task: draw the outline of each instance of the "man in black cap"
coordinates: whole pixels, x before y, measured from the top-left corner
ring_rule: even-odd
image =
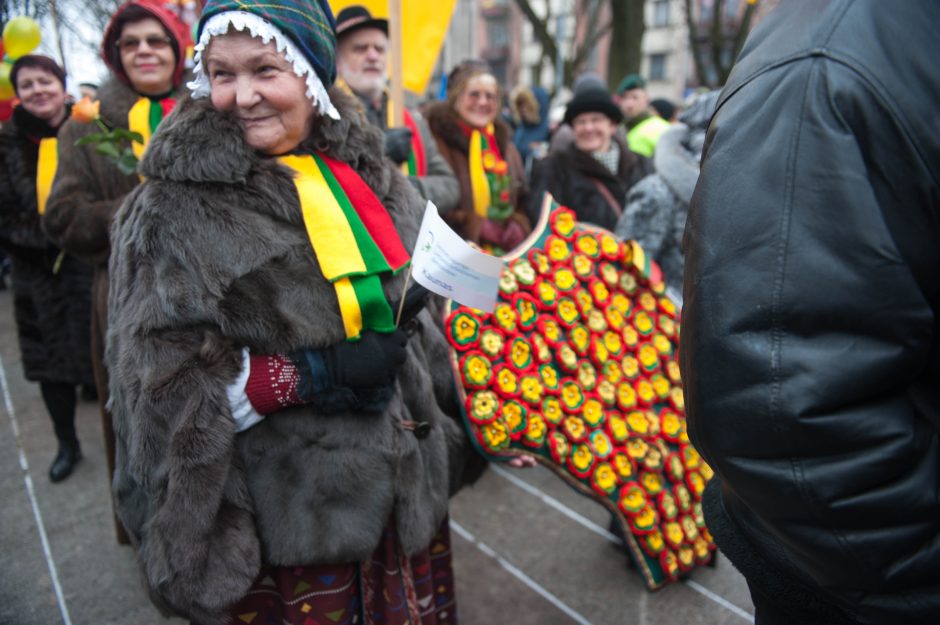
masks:
[[[338,84],[344,86],[358,97],[370,122],[386,132],[386,155],[398,164],[407,164],[409,178],[424,198],[431,200],[442,214],[453,210],[459,202],[459,186],[451,168],[440,154],[424,119],[415,111],[405,110],[405,126],[401,128],[390,128],[390,112],[387,90],[388,20],[373,17],[364,6],[352,5],[340,11],[336,19]]]

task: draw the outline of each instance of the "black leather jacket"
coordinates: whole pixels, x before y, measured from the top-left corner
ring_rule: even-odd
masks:
[[[793,622],[940,623],[940,188],[940,3],[935,0],[785,0],[753,31],[727,85],[710,128],[703,167],[689,215],[681,354],[691,439],[718,473],[706,494],[706,519],[719,545],[755,586],[796,610],[813,613]]]

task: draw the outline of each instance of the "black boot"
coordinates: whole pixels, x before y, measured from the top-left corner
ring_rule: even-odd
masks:
[[[81,459],[81,451],[77,440],[73,442],[60,442],[58,453],[53,462],[49,470],[49,478],[54,483],[59,482],[65,479],[72,473],[75,466]]]

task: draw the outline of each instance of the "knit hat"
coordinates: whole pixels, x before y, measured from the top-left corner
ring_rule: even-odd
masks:
[[[327,88],[332,85],[336,77],[335,60],[336,41],[334,16],[327,0],[287,0],[276,3],[259,2],[255,0],[207,0],[198,27],[198,42],[195,48],[195,79],[188,84],[194,98],[208,97],[210,93],[210,85],[202,63],[202,57],[212,37],[225,34],[232,28],[238,31],[248,30],[252,37],[258,38],[265,44],[273,39],[276,48],[292,66],[295,74],[306,81],[308,96],[321,113],[336,119],[340,118],[327,93]]]
[[[122,64],[117,42],[125,25],[152,17],[159,21],[170,37],[175,56],[176,63],[172,80],[175,89],[181,85],[186,59],[186,50],[190,42],[190,30],[175,13],[169,10],[158,0],[129,0],[115,10],[105,30],[102,42],[101,52],[103,60],[119,80],[128,86],[132,86]]]
[[[620,122],[623,118],[622,112],[615,104],[606,89],[595,87],[589,87],[577,92],[569,102],[565,113],[564,122],[570,125],[577,116],[589,112],[596,112],[604,114],[615,124]]]
[[[345,35],[357,30],[364,28],[374,28],[380,30],[388,36],[388,20],[379,18],[374,18],[366,7],[359,5],[351,5],[341,10],[336,17],[336,35],[339,40]]]
[[[646,87],[646,81],[640,74],[633,73],[624,77],[618,85],[616,91],[617,95],[621,95],[627,91],[635,89],[642,89]]]

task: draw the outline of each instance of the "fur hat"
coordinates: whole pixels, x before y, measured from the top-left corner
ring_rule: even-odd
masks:
[[[364,28],[374,28],[380,30],[387,36],[388,34],[388,20],[379,18],[374,18],[366,7],[359,5],[351,5],[341,10],[336,17],[336,35],[339,40],[345,35],[357,30]]]
[[[259,2],[255,0],[207,0],[198,27],[198,42],[195,48],[195,80],[189,83],[194,98],[207,97],[210,92],[210,86],[202,62],[202,57],[212,37],[225,34],[231,28],[238,31],[248,30],[251,36],[267,43],[273,39],[276,48],[292,66],[295,74],[306,81],[307,95],[322,114],[339,120],[339,114],[326,92],[336,79],[335,51],[336,47],[335,19],[327,0],[287,0],[276,3]]]
[[[175,89],[181,85],[186,59],[186,50],[190,42],[190,30],[175,13],[169,10],[158,0],[128,0],[115,11],[106,27],[102,41],[101,54],[104,61],[119,80],[129,86],[133,87],[123,67],[117,42],[125,25],[149,18],[159,21],[170,38],[176,61],[172,82]]]
[[[570,125],[577,116],[589,112],[596,112],[604,114],[615,124],[623,120],[623,114],[613,101],[606,89],[595,87],[589,87],[577,92],[569,102],[565,113],[564,122]]]

